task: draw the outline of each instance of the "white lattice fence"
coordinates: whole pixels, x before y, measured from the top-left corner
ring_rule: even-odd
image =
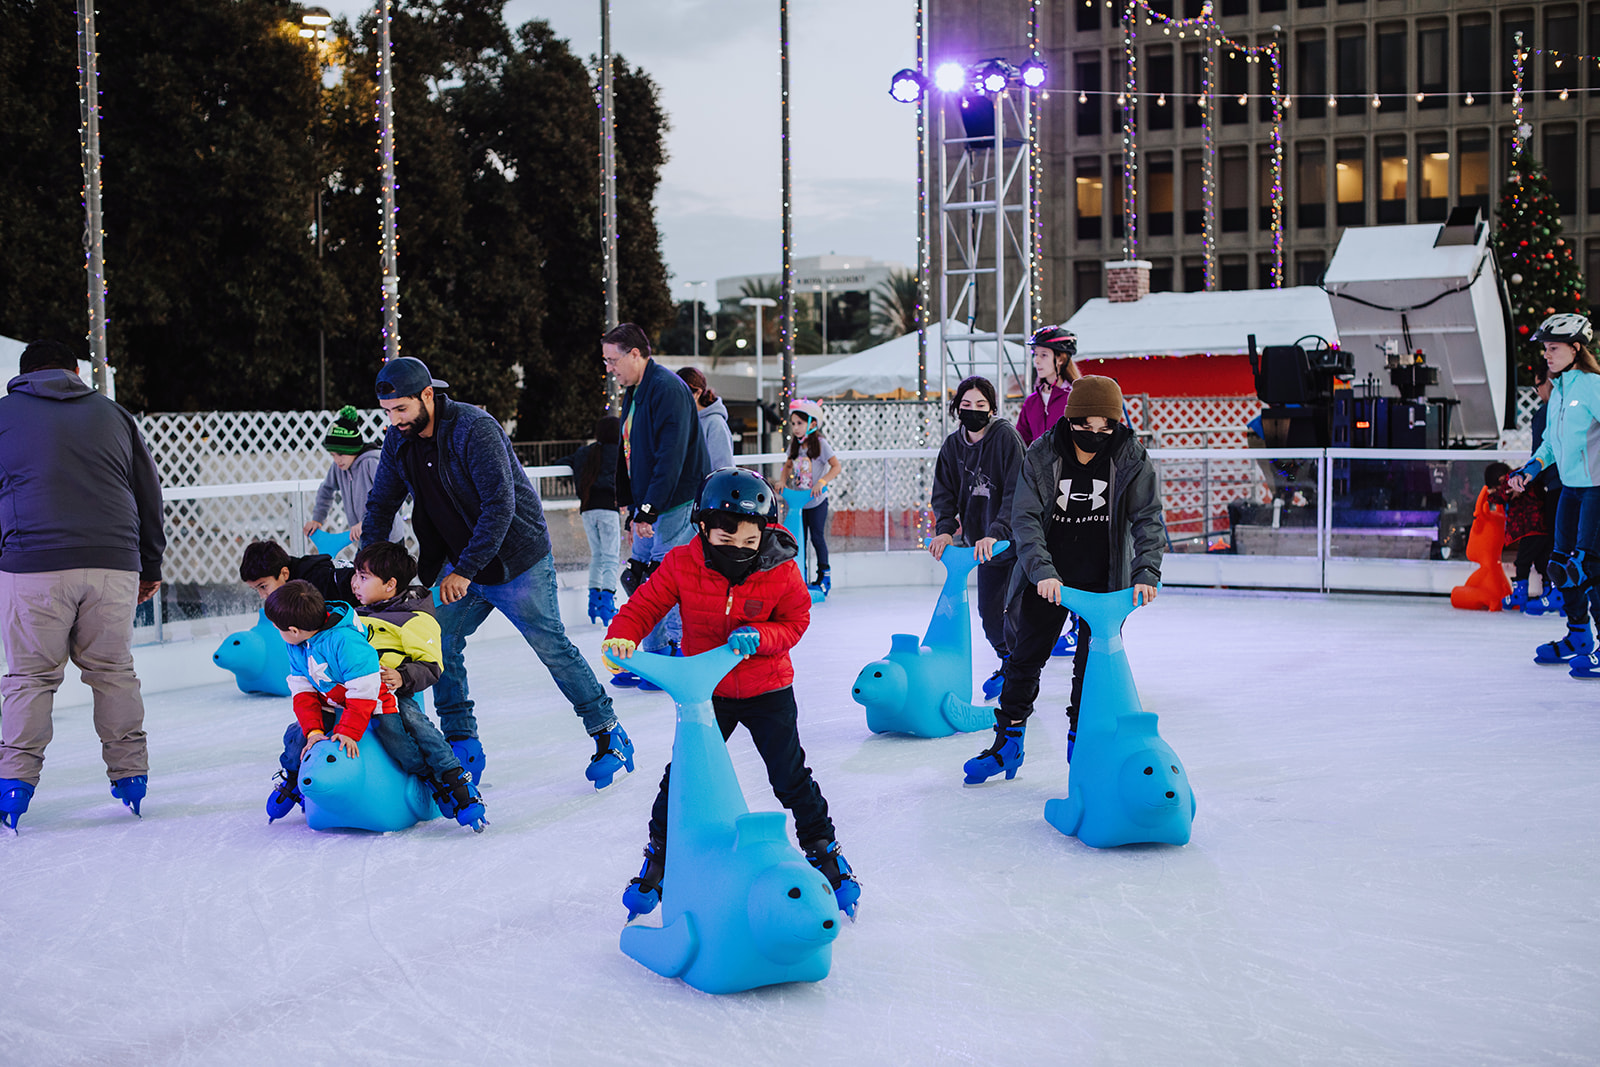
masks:
[[[211,485],[324,477],[330,465],[330,456],[321,445],[335,415],[326,411],[289,412],[212,412],[149,414],[136,417],[164,486]],[[367,440],[380,441],[388,422],[380,408],[362,411],[362,431]]]

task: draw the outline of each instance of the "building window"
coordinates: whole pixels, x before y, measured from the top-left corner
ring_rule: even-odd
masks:
[[[1220,258],[1218,277],[1218,289],[1226,291],[1234,291],[1249,289],[1249,259],[1245,256],[1225,256]]]
[[[1300,96],[1320,98],[1327,93],[1327,76],[1326,37],[1320,33],[1314,36],[1303,37],[1298,41],[1296,50],[1297,68],[1296,90]],[[1302,103],[1300,113],[1302,117],[1320,116],[1321,111],[1307,101]]]
[[[1523,36],[1523,46],[1530,49],[1534,47],[1534,23],[1530,12],[1524,10],[1501,14],[1501,90],[1509,96],[1513,87],[1516,44],[1515,35],[1520,32]],[[1534,88],[1532,73],[1534,65],[1530,63],[1525,70],[1523,88],[1530,91]]]
[[[1224,125],[1248,123],[1249,111],[1247,95],[1249,91],[1249,66],[1247,57],[1243,52],[1235,51],[1231,53],[1219,49],[1218,62],[1220,68],[1221,112]],[[1240,97],[1247,97],[1242,103]]]
[[[1545,127],[1543,131],[1543,160],[1549,180],[1551,196],[1559,203],[1561,215],[1576,214],[1578,209],[1576,131],[1572,125],[1554,125]]]
[[[1080,32],[1097,32],[1100,28],[1100,5],[1095,3],[1086,3],[1076,7],[1076,29]]]
[[[1487,219],[1490,212],[1490,130],[1462,130],[1456,137],[1456,204],[1481,210]]]
[[[1202,58],[1197,46],[1185,46],[1182,56],[1182,70],[1184,99],[1183,106],[1183,123],[1186,128],[1197,129],[1202,125],[1201,109],[1198,100],[1201,89]]]
[[[1315,8],[1323,8],[1327,0],[1297,0],[1297,7],[1302,9]]]
[[[1205,287],[1203,260],[1197,257],[1185,257],[1183,261],[1183,283],[1185,292],[1195,292],[1204,291]]]
[[[1081,94],[1087,94],[1086,100],[1076,103],[1076,127],[1078,136],[1099,136],[1102,131],[1102,118],[1103,98],[1099,95],[1101,90],[1101,66],[1098,56],[1079,56],[1076,61],[1077,87]]]
[[[1147,174],[1147,204],[1144,219],[1149,236],[1171,236],[1174,231],[1174,179],[1172,154],[1168,153],[1156,153],[1151,155],[1145,169]]]
[[[1086,301],[1102,296],[1102,264],[1098,261],[1081,261],[1075,264],[1075,308],[1081,308]]]
[[[1151,261],[1152,265],[1150,276],[1150,292],[1172,292],[1174,279],[1173,272],[1173,263],[1171,259],[1156,259]]]
[[[1259,153],[1258,158],[1257,178],[1258,230],[1264,233],[1270,233],[1272,229],[1272,207],[1274,183],[1273,152],[1269,149]],[[1287,226],[1288,220],[1283,222]]]
[[[1296,223],[1298,229],[1318,229],[1326,226],[1326,187],[1327,179],[1325,150],[1320,141],[1298,146],[1295,179],[1297,212]]]
[[[1449,101],[1446,95],[1449,85],[1448,56],[1448,26],[1441,25],[1419,29],[1417,55],[1418,80],[1417,91],[1424,95],[1418,109],[1434,109],[1447,107]]]
[[[1365,197],[1365,148],[1363,144],[1353,143],[1339,146],[1336,151],[1335,183],[1337,208],[1336,223],[1340,226],[1366,226]]]
[[[1257,8],[1261,12],[1274,12],[1287,10],[1287,0],[1258,0]]]
[[[1184,16],[1185,19],[1195,19],[1201,16],[1203,8],[1203,0],[1183,0]]]
[[[1379,27],[1376,37],[1376,73],[1377,89],[1383,110],[1403,111],[1408,107],[1407,86],[1407,28],[1403,22]]]
[[[1183,197],[1185,205],[1184,218],[1184,233],[1188,235],[1204,234],[1204,192],[1202,163],[1197,153],[1187,152],[1184,159]]]
[[[1579,45],[1579,24],[1577,7],[1550,7],[1545,10],[1543,39],[1547,45],[1577,52]],[[1557,55],[1546,54],[1544,66],[1544,88],[1548,91],[1572,90],[1579,88],[1579,72],[1580,62]]]
[[[1379,140],[1377,147],[1378,165],[1378,188],[1377,221],[1380,225],[1405,223],[1409,162],[1404,138],[1386,139]]]
[[[1077,159],[1076,166],[1076,195],[1077,221],[1076,236],[1079,241],[1099,241],[1102,236],[1102,216],[1103,183],[1099,158]]]
[[[1163,99],[1174,92],[1174,56],[1171,48],[1163,46],[1150,49],[1147,55],[1146,86],[1143,92],[1146,125],[1153,130],[1171,130],[1174,125],[1173,117],[1176,106],[1176,102]]]
[[[1476,94],[1470,106],[1486,107],[1490,91],[1492,59],[1491,38],[1491,24],[1486,16],[1462,17],[1459,27],[1458,93]],[[1463,106],[1468,106],[1463,96],[1458,102]]]
[[[1326,263],[1324,255],[1320,250],[1296,253],[1294,265],[1294,284],[1312,286],[1320,284]]]
[[[1248,214],[1249,197],[1248,192],[1249,178],[1247,149],[1227,149],[1220,160],[1219,189],[1221,231],[1226,232],[1247,232],[1249,227]]]
[[[1589,126],[1587,145],[1587,183],[1586,210],[1591,214],[1600,214],[1600,124],[1593,124]],[[1600,275],[1595,275],[1597,280],[1595,288],[1600,291]]]
[[[1364,114],[1370,105],[1364,96],[1368,93],[1366,67],[1366,39],[1364,29],[1351,32],[1343,32],[1336,40],[1336,77],[1338,98],[1337,113],[1343,115]]]
[[[1448,216],[1450,156],[1447,133],[1440,132],[1417,135],[1417,155],[1419,162],[1419,181],[1417,203],[1417,219],[1419,223],[1444,221]]]
[[[1222,16],[1241,16],[1249,14],[1249,5],[1248,0],[1221,0],[1220,7]]]

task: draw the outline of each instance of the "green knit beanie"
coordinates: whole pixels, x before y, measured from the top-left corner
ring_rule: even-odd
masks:
[[[361,452],[365,444],[362,438],[360,427],[360,412],[354,406],[346,405],[339,410],[335,423],[328,432],[323,443],[328,452],[336,454],[354,455]]]

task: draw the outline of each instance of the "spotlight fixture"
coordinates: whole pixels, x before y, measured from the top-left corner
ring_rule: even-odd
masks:
[[[984,92],[993,94],[1003,92],[1016,70],[1002,60],[994,59],[985,63],[979,72],[978,78],[979,84]]]
[[[1024,86],[1035,89],[1041,87],[1046,79],[1047,69],[1044,63],[1037,59],[1030,58],[1021,65],[1021,76]]]
[[[934,83],[937,89],[945,93],[959,92],[968,85],[968,71],[964,65],[956,62],[947,62],[937,66],[934,77]]]
[[[914,103],[921,97],[926,87],[925,79],[914,70],[907,68],[899,71],[892,76],[888,92],[893,99],[902,103]]]

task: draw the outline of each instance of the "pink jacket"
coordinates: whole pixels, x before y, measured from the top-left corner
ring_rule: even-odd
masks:
[[[1025,398],[1016,422],[1016,427],[1026,447],[1052,427],[1065,411],[1070,393],[1070,383],[1062,379],[1051,391],[1051,397],[1047,410],[1043,395],[1042,386],[1036,389]]]

